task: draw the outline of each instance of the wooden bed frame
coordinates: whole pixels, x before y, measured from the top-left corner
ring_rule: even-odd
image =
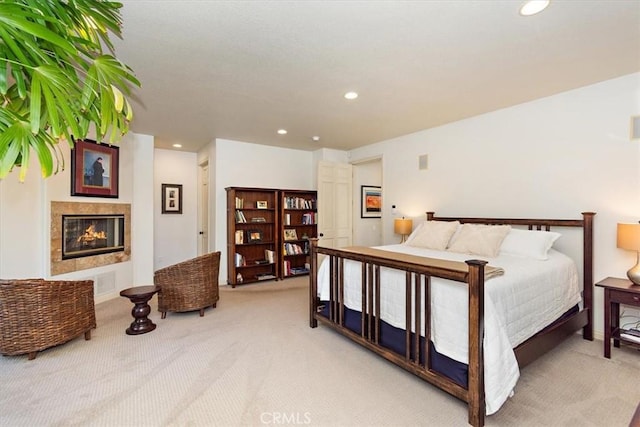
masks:
[[[484,426],[485,410],[483,359],[485,261],[469,260],[464,263],[429,263],[425,257],[421,261],[386,252],[382,255],[355,248],[332,249],[318,246],[318,239],[312,239],[311,249],[310,294],[310,328],[316,328],[319,322],[334,329],[340,333],[406,370],[460,399],[468,403],[468,422],[474,426]],[[438,372],[432,370],[429,359],[430,325],[430,312],[429,295],[431,276],[467,283],[469,291],[469,339],[468,387],[464,388]],[[549,230],[553,227],[578,227],[583,229],[583,308],[540,332],[514,349],[519,366],[524,367],[551,349],[568,336],[582,328],[584,339],[593,340],[593,219],[595,212],[582,212],[582,220],[548,219],[465,218],[445,217],[436,217],[433,212],[427,212],[427,220],[456,221],[463,223],[524,226],[531,230]],[[380,345],[378,341],[380,326],[380,267],[392,268],[406,272],[406,325],[405,332],[406,354],[402,356]],[[362,262],[362,313],[373,313],[373,315],[361,316],[361,333],[357,334],[345,326],[344,285],[344,259]],[[318,254],[329,256],[330,296],[328,318],[321,314],[317,295],[318,285]],[[425,333],[424,344],[420,344],[420,334],[410,334],[412,324],[418,332],[423,326]],[[424,297],[424,312],[417,310],[414,317],[412,305],[419,308]],[[421,295],[421,283],[425,284],[425,295]]]

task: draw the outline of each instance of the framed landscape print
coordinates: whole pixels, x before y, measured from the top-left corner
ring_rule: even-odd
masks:
[[[162,184],[162,214],[182,214],[182,184]]]
[[[361,218],[381,218],[382,198],[382,191],[380,186],[363,186],[361,188]]]
[[[119,165],[119,147],[106,144],[102,144],[92,140],[74,140],[74,147],[71,151],[71,196],[78,196],[95,197],[118,198]]]

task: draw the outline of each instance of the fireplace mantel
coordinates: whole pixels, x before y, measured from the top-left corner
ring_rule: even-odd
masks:
[[[131,253],[131,205],[114,203],[95,203],[63,202],[51,201],[51,276],[93,268],[105,265],[129,261]],[[100,254],[78,258],[68,259],[63,259],[63,215],[124,215],[124,251]]]

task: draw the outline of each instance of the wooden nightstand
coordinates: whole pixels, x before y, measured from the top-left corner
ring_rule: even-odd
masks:
[[[619,323],[620,315],[620,304],[640,307],[640,285],[633,284],[630,280],[609,277],[599,282],[595,286],[604,287],[604,356],[610,359],[611,345],[611,339],[613,339],[615,347],[619,348],[621,342],[640,348],[640,343],[620,337],[620,327]]]

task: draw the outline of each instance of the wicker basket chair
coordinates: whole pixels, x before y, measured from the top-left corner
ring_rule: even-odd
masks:
[[[94,284],[92,280],[79,281],[65,280],[24,279],[26,280],[0,280],[0,355],[15,355],[28,354],[28,360],[36,359],[37,352],[69,341],[83,334],[86,340],[90,340],[92,329],[96,328],[94,296]]]
[[[178,312],[194,311],[199,310],[201,318],[204,314],[204,309],[210,306],[215,309],[219,296],[219,284],[218,280],[220,260],[220,251],[207,254],[157,270],[154,274],[154,284],[162,288],[158,294],[158,310],[162,313],[161,318],[165,319],[167,311]]]

